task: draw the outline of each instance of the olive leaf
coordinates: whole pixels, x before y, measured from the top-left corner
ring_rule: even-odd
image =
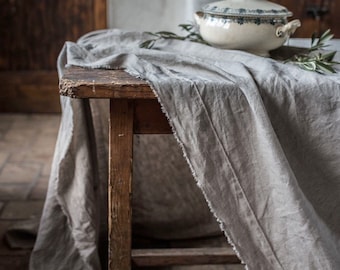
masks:
[[[192,42],[196,42],[208,45],[208,43],[204,41],[200,34],[196,31],[196,29],[195,25],[191,24],[180,24],[179,26],[182,30],[187,32],[187,34],[183,36],[178,35],[172,32],[166,31],[161,31],[153,33],[151,32],[144,32],[154,37],[141,43],[139,46],[141,48],[152,49],[157,41],[161,39],[168,39],[187,40]]]
[[[318,39],[314,33],[311,39],[311,46],[305,54],[298,54],[287,60],[284,62],[291,62],[298,65],[301,68],[305,70],[317,72],[321,74],[330,73],[337,73],[333,66],[340,63],[333,60],[337,51],[325,52],[324,51],[329,45],[326,43],[331,40],[334,36],[328,28]]]
[[[311,48],[310,49],[309,48],[310,52],[319,50],[329,46],[330,45],[326,44],[327,42],[331,40],[334,36],[335,35],[331,34],[330,29],[328,29],[321,35],[319,39],[316,38],[316,34],[315,32],[312,36]]]

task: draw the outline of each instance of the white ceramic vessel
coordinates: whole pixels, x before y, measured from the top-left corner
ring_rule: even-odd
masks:
[[[277,48],[283,45],[286,40],[290,37],[301,24],[299,20],[295,20],[288,22],[287,18],[293,15],[283,6],[264,0],[225,0],[208,4],[203,7],[201,12],[195,13],[195,20],[199,26],[200,34],[204,40],[213,46],[225,49],[235,49],[247,51],[262,56],[268,56],[269,51]]]

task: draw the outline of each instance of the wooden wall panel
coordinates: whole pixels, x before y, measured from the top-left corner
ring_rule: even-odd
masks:
[[[34,113],[53,113],[60,112],[60,106],[58,88],[58,79],[55,72],[51,71],[19,71],[15,72],[9,71],[4,71],[0,73],[1,88],[0,95],[0,107],[2,112],[11,112]]]
[[[105,0],[95,0],[94,3],[94,29],[103,29],[107,28],[107,1]]]
[[[323,29],[330,28],[335,35],[336,38],[340,38],[340,15],[339,17],[340,11],[340,0],[332,0],[330,4],[330,14],[327,19],[327,23],[324,27],[323,25]]]
[[[300,1],[292,0],[273,0],[273,2],[286,6],[289,10],[293,12],[294,16],[291,18],[293,19],[297,18],[301,20],[302,26],[298,29],[294,35],[294,37],[299,37],[310,38],[314,32],[319,35],[327,29],[331,29],[332,33],[334,33],[336,38],[340,38],[340,18],[338,14],[340,14],[340,0],[298,0]]]
[[[94,28],[93,3],[88,0],[57,1],[43,0],[27,0],[23,1],[15,0],[1,1],[0,21],[1,51],[0,57],[1,61],[0,66],[0,70],[26,70],[55,69],[56,57],[62,46],[65,40],[75,40],[81,35]]]
[[[87,32],[97,29],[106,27],[106,0],[60,0],[56,1],[46,0],[0,0],[0,76],[2,80],[0,91],[0,112],[41,112],[60,111],[58,91],[58,84],[47,86],[41,76],[45,71],[49,71],[48,76],[54,76],[53,82],[57,82],[56,63],[57,56],[66,40],[74,41]],[[39,90],[33,90],[32,84],[26,84],[26,77],[27,73],[37,80],[35,84]],[[14,77],[21,83],[20,87],[10,82]],[[21,97],[17,96],[20,91]],[[35,100],[40,102],[31,102]]]

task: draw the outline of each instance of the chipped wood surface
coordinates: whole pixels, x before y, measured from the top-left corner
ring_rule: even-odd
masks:
[[[132,99],[154,99],[156,98],[148,83],[142,80],[136,78],[121,70],[88,69],[77,67],[71,67],[66,69],[64,74],[59,83],[60,94],[74,98],[112,98],[119,99],[123,98]]]

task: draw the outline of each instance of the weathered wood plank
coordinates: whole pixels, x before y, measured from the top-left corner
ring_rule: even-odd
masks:
[[[214,248],[210,247],[208,248],[187,248],[173,249],[175,248],[167,249],[138,249],[132,250],[132,257],[133,263],[137,266],[145,266],[149,267],[154,266],[187,265],[220,264],[237,264],[241,263],[232,248],[228,247]]]
[[[111,70],[91,69],[87,69],[76,67],[69,67],[65,72],[59,84],[60,94],[63,95],[75,98],[113,98],[118,99],[122,98],[133,99],[154,99],[156,98],[148,83],[142,80],[133,77],[122,70]]]
[[[110,100],[110,130],[109,169],[108,198],[108,232],[109,240],[108,269],[115,270],[130,269],[131,265],[131,201],[132,161],[133,129],[133,105],[131,101],[125,100]]]

